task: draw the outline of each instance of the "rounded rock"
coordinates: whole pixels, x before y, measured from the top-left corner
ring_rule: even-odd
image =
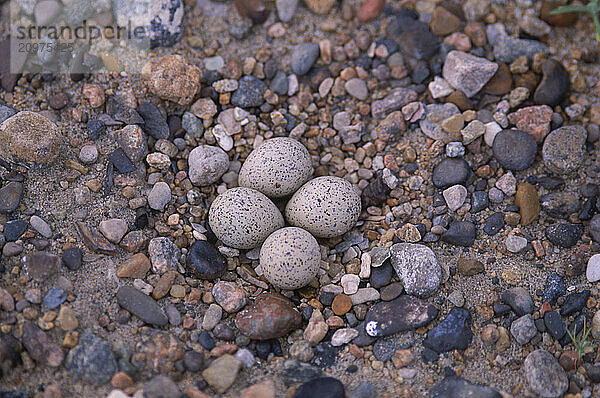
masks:
[[[238,179],[240,186],[256,189],[269,197],[276,198],[287,196],[292,194],[300,188],[309,178],[312,173],[312,164],[310,155],[306,147],[296,140],[288,137],[278,137],[266,141],[256,149],[249,154],[240,171]]]
[[[534,163],[537,152],[537,145],[535,139],[531,135],[519,130],[503,130],[495,136],[492,148],[494,156],[500,165],[505,168],[514,171],[524,170]]]
[[[339,177],[326,176],[316,178],[306,183],[295,193],[287,204],[285,212],[287,221],[291,224],[305,229],[316,237],[323,238],[328,238],[342,235],[350,230],[355,224],[361,212],[361,202],[360,197],[355,188],[351,183]]]
[[[228,170],[230,161],[227,153],[220,148],[214,146],[204,145],[200,145],[191,151],[188,158],[189,172],[188,172],[190,181],[197,186],[206,186],[215,183]]]
[[[213,245],[206,241],[195,241],[189,249],[187,257],[186,266],[187,270],[200,279],[211,280],[218,278],[227,270],[227,263],[225,258]]]
[[[16,114],[5,120],[0,126],[0,156],[6,160],[13,160],[43,164],[48,164],[54,161],[58,156],[60,149],[62,138],[60,130],[56,124],[44,116],[36,112],[24,111]]]
[[[526,379],[530,389],[536,394],[543,397],[560,397],[566,392],[569,386],[568,378],[565,372],[553,355],[547,351],[539,349],[534,351],[528,355],[524,362],[523,367]]]
[[[321,257],[319,245],[315,238],[306,230],[295,227],[288,227],[277,230],[265,240],[260,251],[260,263],[263,274],[272,284],[280,288],[291,290],[300,288],[308,284],[316,275],[319,269]]]
[[[585,155],[585,148],[587,137],[587,133],[584,127],[580,125],[572,125],[559,128],[551,132],[546,138],[543,145],[542,150],[544,165],[552,172],[559,175],[572,173],[578,170],[584,161]]]
[[[260,245],[270,234],[284,226],[283,216],[273,202],[263,194],[251,188],[237,187],[226,191],[215,199],[210,208],[208,217],[210,226],[214,234],[226,245],[239,249],[251,249]]]

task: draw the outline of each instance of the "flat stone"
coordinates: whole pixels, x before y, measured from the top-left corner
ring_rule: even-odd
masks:
[[[151,266],[151,263],[147,256],[143,253],[138,253],[123,262],[118,268],[116,274],[120,278],[131,278],[144,279]]]
[[[530,224],[539,217],[540,209],[540,204],[536,187],[526,182],[518,185],[517,191],[515,197],[515,204],[519,206],[520,214],[520,225],[526,226]]]
[[[445,80],[454,88],[463,92],[467,97],[471,97],[481,90],[481,89],[492,77],[498,68],[497,64],[486,59],[482,58],[460,51],[453,50],[446,57],[442,72]]]
[[[505,245],[508,251],[512,253],[518,253],[522,251],[527,245],[527,239],[523,237],[513,234],[509,234],[505,240]]]
[[[23,186],[21,182],[11,181],[0,189],[0,213],[10,213],[16,210],[18,207],[23,195]]]
[[[22,334],[21,341],[31,358],[40,365],[47,365],[56,368],[63,362],[64,356],[62,349],[43,331],[36,325],[30,321],[24,321],[22,328]]]
[[[61,261],[59,257],[53,254],[37,251],[27,255],[25,259],[25,264],[27,268],[27,272],[32,279],[39,282],[44,282],[57,273]]]
[[[400,87],[392,89],[384,99],[372,101],[371,110],[373,118],[378,119],[385,117],[391,112],[398,110],[417,99],[417,93],[412,89]]]
[[[459,115],[460,111],[458,107],[452,103],[446,103],[444,104],[428,104],[425,108],[425,118],[421,119],[419,123],[419,126],[422,132],[428,137],[434,140],[440,140],[446,143],[453,141],[460,141],[461,137],[458,131],[451,133],[443,129],[442,125],[445,120],[455,115]]]
[[[186,269],[199,279],[212,280],[218,278],[227,270],[227,263],[225,258],[213,245],[206,241],[195,241],[189,249],[186,262]]]
[[[143,130],[148,134],[156,139],[165,139],[169,138],[170,134],[166,119],[163,116],[159,109],[152,102],[143,102],[137,106],[137,111],[144,120]]]
[[[77,229],[81,238],[86,246],[92,250],[100,253],[112,255],[117,253],[117,246],[107,240],[97,229],[89,227],[88,225],[81,221],[76,222]]]
[[[538,41],[523,39],[519,39],[508,36],[501,36],[493,45],[493,51],[496,59],[509,64],[513,62],[518,58],[524,56],[531,60],[534,54],[539,53],[546,54],[548,51],[548,47],[544,44]]]
[[[460,274],[466,276],[472,276],[484,271],[484,264],[480,261],[476,259],[469,259],[460,257],[457,263],[457,269]]]
[[[537,329],[534,322],[533,318],[530,314],[526,314],[512,322],[510,329],[511,334],[519,344],[524,345],[528,343],[537,333]]]
[[[100,222],[99,226],[99,230],[110,242],[115,243],[119,243],[127,231],[128,229],[127,223],[122,219],[118,219],[114,218],[116,219],[111,219]]]
[[[445,378],[440,382],[430,391],[431,397],[440,398],[479,397],[477,398],[501,398],[504,396],[497,391],[488,387],[477,385],[463,378],[455,376],[450,376]]]
[[[448,207],[451,211],[455,211],[459,209],[464,203],[467,197],[467,189],[462,185],[454,185],[444,190],[442,193]]]
[[[535,160],[537,152],[537,145],[533,136],[519,130],[503,130],[495,136],[492,149],[494,156],[500,165],[505,168],[514,171],[520,171],[525,169],[532,165]]]
[[[547,351],[539,349],[530,353],[525,360],[523,364],[523,369],[525,377],[530,389],[536,394],[543,397],[561,397],[567,390],[569,386],[567,375],[554,356]]]
[[[434,293],[440,286],[442,275],[441,267],[435,255],[431,249],[426,246],[420,244],[404,243],[399,243],[391,246],[391,263],[395,271],[403,285],[407,293],[421,297],[426,297]]]
[[[437,317],[438,311],[436,307],[430,304],[425,301],[409,295],[403,295],[391,301],[379,303],[370,308],[366,315],[364,325],[366,331],[369,336],[376,337],[388,336],[400,332],[417,329],[428,324]]]
[[[130,286],[123,286],[118,289],[116,296],[118,304],[125,309],[138,317],[145,322],[151,324],[158,326],[163,326],[168,323],[168,319],[159,305],[150,297]]]
[[[153,210],[163,211],[165,207],[171,199],[171,190],[169,186],[166,182],[160,181],[155,184],[151,190],[148,195],[148,204]]]
[[[552,225],[546,228],[545,233],[546,237],[553,245],[565,248],[573,247],[579,240],[583,234],[584,230],[583,224],[560,223]]]
[[[451,223],[447,231],[442,234],[441,240],[449,244],[468,247],[472,245],[476,239],[477,233],[475,225],[471,222],[467,221],[456,221]]]
[[[297,388],[292,398],[309,398],[317,396],[321,398],[345,398],[345,391],[342,382],[332,377],[319,377],[306,382]]]
[[[595,282],[600,280],[600,254],[594,254],[588,261],[586,271],[586,277],[589,282]]]

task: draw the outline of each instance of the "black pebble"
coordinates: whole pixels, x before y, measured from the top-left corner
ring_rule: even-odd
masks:
[[[496,212],[487,218],[486,222],[484,226],[484,232],[488,235],[492,236],[498,233],[505,225],[504,218],[503,214],[500,212]]]
[[[67,268],[74,271],[79,269],[82,264],[82,252],[80,248],[76,247],[72,247],[63,251],[63,262]]]
[[[19,239],[23,234],[26,230],[28,226],[28,222],[25,220],[12,220],[4,223],[4,235],[7,242],[13,242]]]
[[[109,154],[109,159],[118,172],[123,174],[135,171],[136,169],[135,165],[134,165],[121,148],[117,148],[116,150]]]
[[[101,137],[100,136],[104,134],[106,130],[106,127],[104,123],[100,120],[90,120],[87,122],[88,136],[91,140],[96,140]]]
[[[198,342],[202,347],[208,351],[212,350],[216,345],[214,340],[208,331],[201,331],[198,337]]]
[[[268,341],[260,341],[256,343],[256,345],[255,350],[258,357],[264,360],[265,360],[269,357],[268,356],[271,351],[271,343]]]

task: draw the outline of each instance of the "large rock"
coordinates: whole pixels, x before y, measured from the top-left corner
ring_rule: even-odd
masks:
[[[455,89],[460,90],[468,97],[471,97],[481,90],[481,89],[493,76],[498,68],[497,64],[486,59],[482,58],[460,51],[451,51],[447,56],[443,68],[443,76]]]
[[[27,111],[23,111],[16,114],[5,120],[0,126],[0,156],[6,160],[11,161],[42,164],[48,164],[54,161],[58,157],[60,150],[63,138],[59,128],[55,123],[39,113]]]
[[[546,398],[557,398],[562,396],[567,390],[569,386],[569,382],[565,372],[554,356],[547,351],[539,349],[530,353],[525,360],[523,366],[525,377],[531,391],[540,396]]]
[[[409,295],[401,295],[400,297],[388,302],[381,302],[375,305],[367,312],[364,323],[367,334],[374,337],[378,337],[391,335],[395,333],[411,330],[424,326],[428,324],[437,317],[438,311],[435,306],[425,301]]]
[[[85,333],[80,337],[78,345],[69,352],[65,365],[65,368],[71,372],[77,379],[81,379],[87,383],[100,384],[108,383],[117,371],[117,363],[108,343],[104,340],[90,333]]]
[[[426,246],[420,244],[404,243],[399,243],[392,246],[390,250],[391,254],[391,263],[395,271],[408,294],[415,295],[421,297],[426,297],[432,294],[439,288],[442,277],[442,272],[441,267],[435,255],[431,249]]]

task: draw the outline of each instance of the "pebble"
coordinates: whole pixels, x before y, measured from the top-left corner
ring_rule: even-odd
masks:
[[[246,302],[246,293],[234,283],[230,282],[219,281],[213,286],[212,293],[215,300],[223,309],[229,313],[233,313],[237,312],[245,306]]]
[[[136,125],[129,125],[115,132],[115,139],[120,147],[132,162],[140,162],[148,153],[148,148],[145,135],[140,127]]]
[[[368,302],[375,301],[380,299],[380,294],[378,290],[372,287],[368,287],[366,288],[359,288],[358,291],[350,296],[352,300],[353,305],[359,305]]]
[[[466,276],[472,276],[484,271],[484,264],[480,261],[476,259],[464,258],[460,257],[457,263],[457,269],[460,274]]]
[[[374,337],[380,337],[389,336],[399,332],[413,330],[428,324],[437,317],[438,311],[436,307],[425,301],[415,297],[407,295],[403,295],[391,301],[377,303],[369,309],[365,317],[364,327],[368,335]]]
[[[375,247],[370,251],[371,261],[371,266],[375,268],[380,267],[386,260],[390,258],[390,252],[389,248],[383,247]]]
[[[260,80],[252,76],[243,76],[238,82],[238,89],[232,94],[230,102],[234,106],[242,108],[260,107],[264,102],[264,95],[267,89],[266,84]]]
[[[525,378],[532,392],[544,397],[560,397],[566,392],[569,386],[569,382],[566,373],[552,354],[542,349],[538,349],[530,353],[525,360],[523,364],[523,369],[525,374]]]
[[[534,101],[538,104],[543,104],[553,106],[559,104],[569,91],[570,85],[570,78],[568,73],[559,61],[552,59],[547,59],[542,65],[542,69],[543,77],[536,89],[533,96]]]
[[[526,314],[512,322],[510,329],[511,334],[519,344],[524,345],[528,343],[537,333],[537,329],[534,322],[533,318],[530,314]]]
[[[40,365],[47,365],[55,368],[60,366],[64,358],[64,354],[61,348],[43,331],[31,321],[25,321],[22,326],[22,332],[21,341],[27,352],[34,361]]]
[[[334,314],[340,316],[344,315],[349,312],[352,307],[352,299],[346,294],[339,294],[335,296],[335,297],[331,305],[332,310]]]
[[[354,78],[347,81],[344,86],[347,92],[353,97],[361,101],[365,101],[368,97],[369,92],[368,91],[367,85],[365,81],[357,78]]]
[[[483,229],[486,234],[492,236],[497,234],[505,225],[504,214],[500,212],[496,212],[487,218]]]
[[[0,155],[3,159],[42,164],[48,164],[53,162],[58,156],[61,148],[62,136],[59,128],[54,122],[39,113],[27,111],[23,111],[14,115],[3,121],[0,125]]]
[[[439,52],[440,42],[438,38],[431,32],[427,26],[421,22],[409,17],[401,16],[396,19],[391,21],[387,29],[388,37],[393,40],[399,45],[403,52],[412,57],[422,60],[427,60],[433,57]]]
[[[137,170],[136,166],[130,160],[122,148],[118,148],[109,154],[109,159],[111,163],[116,169],[120,173],[124,174],[132,172]]]
[[[167,122],[158,108],[152,102],[142,102],[136,109],[144,121],[143,129],[148,134],[156,139],[168,139],[170,135],[169,129]]]
[[[100,222],[99,226],[99,230],[110,242],[115,243],[119,243],[128,230],[127,224],[124,220],[115,218]]]
[[[279,18],[282,22],[290,22],[296,12],[297,7],[300,0],[277,0],[276,5]]]
[[[151,92],[155,95],[163,99],[178,103],[180,105],[187,105],[192,102],[200,86],[201,72],[197,66],[191,65],[181,55],[167,55],[159,58],[153,58],[144,65],[142,69],[142,76]]]
[[[551,132],[545,139],[542,149],[542,153],[544,164],[551,172],[559,175],[570,174],[580,169],[586,154],[585,146],[586,148],[587,133],[584,127],[579,125],[572,125],[559,128]]]
[[[566,326],[560,315],[557,311],[550,311],[545,314],[543,319],[546,329],[556,340],[560,340],[566,333]]]
[[[496,135],[492,147],[494,156],[500,165],[505,168],[514,171],[524,170],[534,163],[537,152],[537,145],[535,139],[530,135],[519,130],[503,130]]]
[[[444,190],[442,193],[448,207],[451,211],[455,211],[459,209],[464,203],[467,197],[467,190],[464,186],[460,185],[454,185]]]
[[[477,213],[488,208],[489,203],[489,199],[488,194],[484,191],[476,191],[471,194],[471,213]]]
[[[219,323],[222,318],[222,309],[219,305],[212,303],[214,304],[210,304],[204,315],[202,323],[202,329],[207,330],[211,330]],[[209,340],[203,345],[211,345]],[[206,348],[211,350],[212,348]]]
[[[339,177],[325,176],[315,178],[302,186],[292,197],[286,205],[285,215],[288,222],[293,225],[305,229],[317,238],[328,238],[342,235],[353,228],[361,212],[361,199],[355,187],[348,181]]]
[[[309,342],[313,345],[316,345],[324,339],[328,331],[328,326],[320,310],[315,309],[312,313],[307,326],[304,331],[303,334],[304,339]]]
[[[465,160],[456,158],[448,158],[443,160],[434,168],[432,178],[433,183],[436,188],[444,189],[456,185],[461,185],[465,184],[472,174],[473,174],[468,164]]]
[[[291,61],[290,65],[293,73],[299,76],[305,75],[310,69],[313,65],[319,56],[319,48],[318,44],[314,43],[301,43],[295,47],[291,57]]]
[[[168,377],[161,375],[157,375],[144,384],[143,389],[143,393],[145,398],[163,398],[168,397],[181,398],[182,396],[180,391],[175,382]]]
[[[225,354],[212,362],[207,369],[202,372],[202,376],[207,383],[216,391],[220,394],[225,393],[235,381],[238,373],[243,365],[241,361],[229,354]]]
[[[490,41],[493,46],[493,52],[496,59],[509,64],[513,62],[520,57],[524,56],[531,60],[534,54],[539,53],[546,54],[548,51],[548,47],[539,41],[514,38],[506,35],[500,37],[496,40],[494,42]]]
[[[431,397],[447,398],[456,397],[500,398],[501,398],[502,394],[491,388],[473,383],[466,379],[455,376],[447,376],[430,390]]]
[[[587,264],[586,273],[586,277],[589,282],[595,282],[600,280],[600,254],[596,254],[591,256]]]
[[[380,15],[383,10],[386,3],[384,0],[370,0],[362,3],[361,7],[357,10],[357,17],[360,22],[367,22],[372,20],[376,18]]]
[[[23,186],[21,182],[12,181],[0,188],[0,213],[10,213],[16,210],[18,207],[23,195]]]
[[[55,275],[58,270],[60,263],[60,258],[53,254],[45,252],[36,251],[29,254],[25,257],[25,263],[28,275],[34,280],[39,282],[43,282]],[[5,247],[10,244],[6,244]]]
[[[426,337],[423,341],[423,346],[432,350],[439,354],[457,349],[464,350],[470,345],[473,335],[471,329],[471,315],[469,311],[463,308],[453,307],[444,320],[428,332]]]
[[[372,116],[377,119],[380,119],[410,103],[417,99],[417,94],[414,90],[400,87],[391,90],[385,98],[381,100],[376,100],[372,102],[371,107]]]
[[[49,309],[55,309],[59,307],[63,303],[67,300],[67,293],[62,289],[55,287],[51,287],[48,292],[44,298],[44,305]]]
[[[239,249],[251,249],[262,244],[269,235],[284,226],[283,217],[273,202],[263,194],[253,189],[241,187],[237,187],[226,191],[214,200],[209,210],[208,219],[212,231],[225,245]]]
[[[230,162],[228,155],[223,149],[214,146],[204,145],[200,145],[192,150],[189,155],[188,160],[189,169],[188,174],[190,181],[197,186],[208,186],[218,181],[229,168]]]
[[[552,108],[546,105],[542,105],[540,106],[531,106],[525,107],[507,115],[508,121],[516,126],[516,129],[527,133],[533,136],[538,143],[542,141],[549,131],[553,115]]]
[[[274,293],[261,293],[252,305],[238,313],[235,319],[235,323],[238,329],[245,335],[254,340],[266,340],[283,336],[300,325],[301,321],[301,315],[294,307],[291,301],[281,295]]]
[[[132,287],[128,286],[123,286],[118,289],[116,296],[118,304],[125,309],[138,317],[145,322],[151,324],[158,326],[163,326],[168,323],[168,319],[159,305],[152,298]]]
[[[447,81],[443,78],[439,76],[435,76],[432,82],[429,83],[428,88],[431,94],[434,99],[445,97],[452,93],[454,90]]]
[[[62,256],[62,260],[66,267],[73,271],[77,270],[81,268],[82,262],[82,252],[80,248],[75,247],[71,247],[64,250]]]
[[[92,164],[96,162],[98,158],[98,150],[96,145],[94,144],[90,144],[82,147],[79,153],[78,157],[81,162],[85,164]]]
[[[481,90],[481,89],[492,77],[498,68],[497,64],[486,59],[482,58],[460,51],[453,50],[446,57],[442,73],[445,80],[454,88],[463,92],[467,97],[471,97]]]
[[[335,347],[341,346],[348,343],[360,334],[357,330],[350,328],[342,328],[335,331],[331,339],[331,345]]]
[[[549,226],[545,230],[546,237],[553,245],[565,248],[573,247],[579,240],[582,237],[584,230],[583,224],[561,223]]]
[[[435,255],[431,249],[426,246],[420,244],[404,243],[400,243],[392,246],[390,250],[391,254],[391,263],[395,271],[408,294],[415,295],[421,297],[427,297],[434,293],[440,286],[442,277],[442,269]]]
[[[276,74],[271,81],[270,85],[270,89],[276,93],[280,95],[286,95],[288,92],[289,85],[287,76],[284,71],[279,70]],[[296,1],[298,0],[293,0]]]
[[[287,137],[278,137],[267,140],[249,154],[241,168],[238,179],[240,186],[255,189],[272,198],[286,197],[297,191],[310,177],[313,171],[311,157],[305,146],[295,139]]]
[[[83,333],[79,339],[78,345],[71,350],[68,355],[65,364],[65,368],[72,373],[75,379],[80,379],[88,383],[100,385],[108,383],[117,371],[117,362],[109,345],[105,340],[90,333]]]
[[[198,278],[205,280],[213,280],[224,274],[227,268],[227,263],[226,259],[213,245],[206,241],[196,241],[190,247],[187,255],[186,264],[186,269],[193,275]]]
[[[532,314],[534,310],[534,304],[531,296],[525,288],[521,287],[515,287],[507,290],[502,293],[501,297],[503,302],[509,305],[512,309],[518,316],[522,316],[528,314]]]
[[[475,240],[477,235],[477,231],[475,226],[472,222],[466,221],[456,221],[451,223],[447,231],[442,234],[441,240],[449,244],[467,247],[472,246]]]
[[[419,127],[426,136],[434,140],[440,140],[446,142],[455,141],[460,139],[459,130],[463,126],[460,123],[460,112],[457,106],[452,103],[447,103],[443,104],[428,104],[425,108],[425,117],[420,120]],[[443,128],[450,118],[454,118],[452,120],[458,121],[460,126],[453,134]]]
[[[505,245],[508,251],[512,253],[518,253],[522,251],[526,247],[528,242],[526,238],[513,234],[509,234],[505,240]]]
[[[520,225],[526,226],[530,224],[538,218],[540,213],[540,204],[537,191],[534,185],[525,182],[518,185],[517,191],[515,197],[515,205],[519,206],[520,214]]]
[[[19,239],[27,229],[28,225],[27,221],[23,220],[13,220],[7,221],[4,225],[4,237],[7,242],[13,242]]]
[[[566,296],[561,308],[560,312],[562,316],[568,316],[577,312],[583,309],[587,301],[590,296],[591,291],[587,289],[579,292],[572,293]]]
[[[150,257],[153,272],[161,275],[170,270],[177,270],[179,266],[180,249],[167,237],[158,237],[151,239],[148,245],[148,256]]]
[[[317,396],[321,398],[345,398],[346,396],[344,386],[342,382],[332,377],[318,377],[301,384],[296,390],[292,398],[311,398]]]

